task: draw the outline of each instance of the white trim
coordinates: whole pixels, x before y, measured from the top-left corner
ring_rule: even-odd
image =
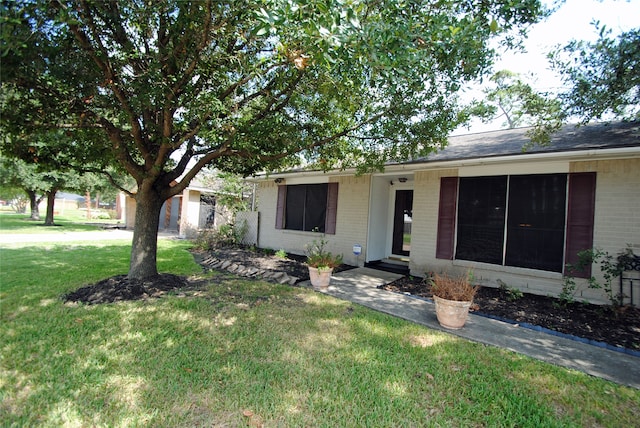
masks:
[[[280,185],[289,185],[312,184],[320,184],[329,183],[329,176],[325,175],[317,175],[313,176],[302,176],[300,177],[296,176],[292,177],[288,176],[284,178]]]
[[[579,151],[552,152],[542,153],[535,153],[520,155],[512,155],[470,159],[464,160],[459,160],[427,162],[421,163],[397,165],[403,170],[408,166],[414,166],[413,171],[433,170],[452,168],[459,168],[475,166],[482,166],[502,164],[516,164],[522,166],[523,163],[538,162],[542,161],[555,162],[563,161],[570,162],[589,160],[627,159],[640,157],[640,147],[623,147],[625,148],[601,149],[595,149]],[[387,173],[392,173],[395,169],[396,165],[391,165],[386,167]]]
[[[570,162],[566,161],[554,161],[552,162],[529,162],[524,164],[490,165],[460,167],[458,171],[458,176],[463,177],[496,176],[501,175],[526,175],[533,174],[570,173]]]
[[[562,279],[562,273],[535,269],[494,264],[482,262],[471,261],[459,259],[452,259],[452,265],[467,268],[465,269],[489,271],[500,273],[506,273],[510,274],[532,276],[530,277],[558,280]]]
[[[459,160],[439,161],[431,161],[386,165],[384,172],[370,173],[374,176],[398,175],[413,173],[419,171],[424,171],[454,168],[462,168],[510,164],[519,165],[520,169],[525,164],[536,162],[547,162],[551,165],[560,162],[570,162],[590,160],[603,160],[640,158],[640,146],[603,149],[594,149],[574,151],[531,153]],[[247,181],[265,181],[283,178],[290,183],[292,179],[317,177],[318,180],[327,180],[317,182],[328,182],[329,177],[344,176],[355,176],[356,170],[352,168],[344,170],[335,170],[326,172],[318,171],[295,171],[270,174],[271,175],[262,174],[252,178],[247,178]]]

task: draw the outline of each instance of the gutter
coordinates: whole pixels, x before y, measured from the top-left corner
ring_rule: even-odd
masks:
[[[418,161],[399,164],[393,164],[385,165],[385,171],[368,173],[373,176],[382,176],[402,172],[413,172],[417,171],[456,168],[474,166],[493,165],[507,163],[521,163],[555,161],[613,160],[618,159],[640,158],[640,146],[626,147],[557,152],[542,152],[507,155],[499,155],[481,158],[469,158],[438,161]],[[317,177],[318,175],[335,176],[355,175],[355,168],[325,172],[320,170],[300,171],[292,171],[268,174],[263,173],[246,179],[250,182],[258,182],[272,179],[292,177]]]

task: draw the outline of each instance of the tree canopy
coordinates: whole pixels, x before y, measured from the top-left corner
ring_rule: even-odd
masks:
[[[584,123],[594,119],[602,119],[611,116],[626,119],[640,119],[640,29],[634,29],[622,33],[616,37],[612,37],[610,28],[595,26],[599,31],[599,38],[596,42],[573,41],[549,54],[553,68],[561,74],[569,90],[560,95],[568,115],[576,116]]]
[[[503,126],[510,129],[521,126],[532,126],[527,132],[527,136],[532,140],[529,144],[525,145],[524,150],[533,144],[547,144],[552,133],[560,129],[563,121],[566,117],[561,101],[554,95],[537,91],[518,74],[507,70],[501,70],[492,75],[490,79],[491,86],[485,88],[483,92],[485,96],[482,100],[473,102],[470,107],[470,114],[480,117],[484,122],[500,119],[504,120]]]
[[[139,278],[156,274],[155,257],[158,214],[163,201],[181,192],[205,165],[245,175],[298,165],[303,159],[323,168],[357,167],[362,170],[381,167],[384,162],[422,156],[445,144],[448,134],[467,118],[455,95],[461,85],[488,72],[493,59],[490,39],[522,30],[545,14],[539,0],[418,1],[296,0],[161,1],[21,0],[2,4],[1,126],[15,147],[36,133],[53,128],[65,129],[72,138],[64,148],[75,167],[118,165],[137,181],[137,210],[129,276]]]

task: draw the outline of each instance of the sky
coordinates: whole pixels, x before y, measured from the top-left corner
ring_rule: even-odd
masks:
[[[612,35],[635,28],[640,27],[640,0],[567,0],[563,5],[547,19],[531,27],[524,43],[527,52],[521,53],[508,52],[502,54],[502,58],[498,60],[494,68],[495,71],[506,69],[527,76],[531,73],[535,76],[531,79],[527,78],[526,82],[539,91],[556,91],[562,88],[562,82],[558,75],[550,69],[546,55],[558,45],[563,46],[573,39],[592,41],[597,39],[598,33],[591,23],[595,20],[599,20],[601,24],[612,30]],[[478,121],[474,122],[470,129],[465,128],[460,130],[455,134],[474,132],[480,132],[501,129],[503,120],[497,120],[490,124],[483,124]],[[468,97],[482,98],[481,88],[475,88],[467,92],[464,98]],[[548,6],[553,6],[554,0],[542,1]]]

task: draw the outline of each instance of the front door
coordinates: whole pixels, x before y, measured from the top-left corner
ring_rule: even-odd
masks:
[[[412,204],[413,206],[413,190],[396,190],[393,227],[392,254],[408,256],[410,252],[411,244]]]

